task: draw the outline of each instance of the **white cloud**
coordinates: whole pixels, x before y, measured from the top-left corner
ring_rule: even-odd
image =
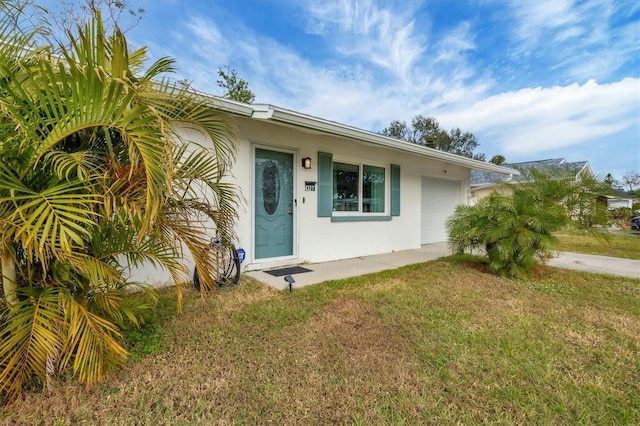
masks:
[[[284,46],[265,34],[258,34],[238,21],[215,22],[204,17],[192,17],[181,28],[181,38],[190,42],[182,42],[173,56],[178,57],[181,73],[199,89],[211,93],[221,93],[216,83],[218,67],[228,65],[237,70],[240,77],[248,81],[256,96],[256,102],[265,102],[372,130],[380,130],[394,119],[410,120],[416,114],[433,114],[438,109],[466,104],[482,97],[493,82],[489,77],[478,78],[466,55],[476,47],[473,29],[469,22],[461,22],[427,46],[425,30],[417,36],[411,7],[402,6],[397,13],[370,0],[349,2],[340,0],[318,6],[316,1],[307,5],[313,32],[321,35],[337,55],[325,62],[312,62],[290,46]]]
[[[438,52],[435,58],[435,62],[464,61],[463,56],[465,52],[476,48],[476,45],[474,41],[475,36],[471,34],[471,26],[468,21],[464,21],[459,24],[447,34],[443,38],[438,44]]]
[[[453,123],[457,126],[475,132],[483,132],[493,138],[491,142],[499,145],[503,153],[507,155],[534,153],[559,148],[566,148],[609,136],[636,125],[640,112],[640,78],[626,78],[621,81],[609,84],[598,84],[593,79],[582,85],[556,86],[548,88],[528,88],[492,96],[477,102],[465,109],[438,115],[443,123]]]
[[[580,27],[581,18],[573,6],[573,0],[558,0],[554,1],[523,1],[507,3],[512,9],[517,22],[513,27],[523,55],[528,55],[531,49],[539,46],[542,38],[544,43],[551,44],[555,41],[562,40],[571,35],[573,39],[584,32]]]
[[[413,8],[408,4],[404,4],[402,8],[385,8],[370,0],[351,1],[343,0],[335,0],[330,2],[322,2],[312,1],[307,3],[309,18],[307,30],[312,33],[318,34],[328,39],[336,51],[343,55],[357,57],[388,70],[399,77],[405,77],[413,65],[425,51],[427,41],[415,28],[415,21],[412,17]]]
[[[210,58],[214,58],[218,61],[225,63],[228,61],[229,55],[233,53],[229,44],[217,26],[204,18],[197,17],[192,19],[187,23],[186,28],[198,42],[190,45],[196,54],[205,59]],[[187,43],[181,43],[183,46]],[[193,38],[187,37],[191,40]]]
[[[390,98],[389,93],[381,94],[380,90],[388,90],[376,85],[372,73],[367,67],[352,63],[347,65],[313,64],[290,48],[266,37],[256,34],[249,29],[234,27],[234,31],[242,31],[242,39],[235,38],[230,28],[219,26],[214,22],[197,18],[189,21],[187,28],[193,41],[189,48],[197,57],[187,61],[181,59],[181,72],[194,82],[195,87],[208,93],[220,93],[216,80],[218,68],[228,64],[237,70],[239,76],[247,81],[256,95],[256,102],[269,103],[330,119],[365,127],[371,122],[364,106],[379,104],[381,97]]]
[[[585,81],[591,78],[608,79],[620,69],[628,65],[639,50],[637,20],[622,24],[619,20],[621,15],[634,13],[638,6],[633,2],[614,2],[607,0],[589,0],[585,1],[567,0],[529,1],[506,2],[507,9],[513,14],[507,19],[513,19],[512,31],[514,43],[510,49],[511,55],[520,60],[526,59],[540,61],[542,66],[555,71],[569,81]]]
[[[201,16],[190,19],[174,29],[182,41],[167,54],[177,57],[182,76],[193,81],[196,88],[214,94],[221,92],[216,83],[218,66],[231,65],[256,93],[256,102],[268,103],[373,131],[380,130],[395,119],[410,121],[417,113],[435,116],[444,128],[458,127],[479,136],[482,152],[504,154],[510,160],[517,156],[536,158],[538,152],[549,152],[557,148],[573,149],[591,144],[638,125],[640,99],[638,77],[599,84],[584,77],[610,76],[620,60],[615,57],[631,58],[639,46],[626,42],[634,36],[631,26],[617,27],[612,33],[606,25],[592,24],[585,16],[585,7],[577,9],[569,3],[543,2],[554,12],[532,5],[540,2],[518,2],[520,20],[512,20],[508,25],[519,26],[526,16],[531,16],[531,24],[520,33],[519,48],[526,46],[530,54],[550,55],[558,72],[540,71],[554,75],[552,88],[536,82],[529,84],[542,86],[510,90],[501,88],[507,68],[520,72],[520,68],[536,66],[524,61],[511,62],[503,55],[501,67],[480,61],[484,48],[483,27],[473,20],[455,22],[433,34],[426,16],[411,16],[412,10],[378,5],[372,0],[350,1],[335,0],[320,6],[315,2],[305,4],[309,10],[297,11],[295,16],[309,16],[307,30],[320,36],[319,43],[325,43],[322,62],[304,55],[293,42],[286,45],[279,43],[268,33],[260,33],[233,19],[214,21]],[[604,42],[613,38],[624,41],[614,47]],[[571,42],[584,52],[581,56],[576,54]],[[506,44],[506,51],[515,46]]]

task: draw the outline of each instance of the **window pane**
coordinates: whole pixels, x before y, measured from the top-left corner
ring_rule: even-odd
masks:
[[[363,167],[363,212],[382,213],[385,211],[385,171],[384,167],[369,166],[365,165]]]
[[[280,201],[280,177],[277,166],[275,161],[269,160],[264,167],[262,175],[262,185],[263,207],[268,216],[272,216],[277,211]]]
[[[358,211],[358,198],[359,190],[358,186],[359,176],[359,166],[355,165],[340,163],[333,163],[333,211]]]

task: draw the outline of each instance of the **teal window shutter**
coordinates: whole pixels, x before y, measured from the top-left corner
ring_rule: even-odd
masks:
[[[400,165],[391,164],[391,216],[400,216],[400,180],[401,174]]]
[[[333,179],[333,159],[331,153],[322,152],[318,152],[318,183],[317,206],[317,213],[318,217],[332,217]]]

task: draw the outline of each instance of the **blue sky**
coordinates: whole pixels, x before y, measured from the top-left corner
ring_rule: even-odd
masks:
[[[396,118],[409,122],[417,113],[435,117],[446,130],[455,127],[474,133],[480,142],[478,150],[490,157],[500,153],[512,162],[564,157],[571,161],[588,160],[597,174],[612,173],[617,179],[627,172],[640,171],[640,2],[595,0],[566,1],[556,0],[429,0],[217,0],[141,0],[132,2],[146,9],[142,22],[127,34],[131,43],[148,46],[153,60],[166,55],[177,59],[177,79],[188,79],[196,89],[214,94],[222,93],[216,83],[218,68],[228,65],[250,84],[258,103],[267,103],[378,132]]]

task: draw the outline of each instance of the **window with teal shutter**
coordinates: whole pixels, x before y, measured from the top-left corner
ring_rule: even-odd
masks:
[[[333,163],[333,154],[324,152],[318,152],[318,174],[317,213],[318,217],[331,217],[332,221],[391,220],[391,216],[400,216],[400,165],[391,164],[389,168],[389,176],[386,176],[385,167],[362,164]],[[387,184],[390,191],[390,210],[385,216],[385,188]]]
[[[332,217],[333,182],[333,157],[331,153],[322,152],[318,152],[318,178],[317,211],[318,217]]]
[[[401,177],[400,169],[400,165],[391,164],[391,216],[400,216],[400,175]]]

